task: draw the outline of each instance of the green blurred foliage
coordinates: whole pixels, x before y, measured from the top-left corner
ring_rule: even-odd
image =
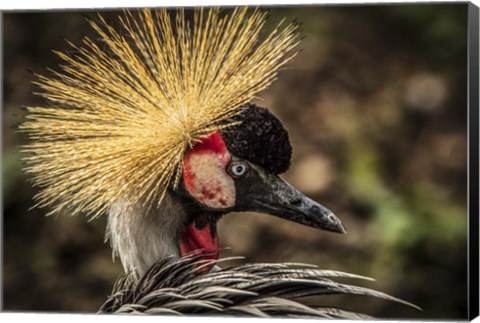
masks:
[[[348,234],[344,236],[323,232],[260,214],[231,214],[222,218],[219,231],[223,246],[232,248],[222,252],[223,256],[242,255],[249,261],[298,261],[374,277],[376,282],[363,284],[417,304],[423,308],[423,313],[395,303],[357,297],[331,297],[328,302],[382,317],[459,319],[467,316],[467,139],[466,135],[467,109],[467,4],[419,4],[380,6],[323,6],[271,8],[270,29],[284,17],[290,20],[296,18],[303,23],[302,50],[271,88],[260,95],[259,104],[268,107],[282,119],[290,132],[294,153],[291,170],[285,174],[286,179],[335,212],[347,226]],[[50,49],[68,50],[62,36],[78,44],[82,33],[92,37],[92,32],[80,13],[58,12],[4,13],[4,143],[3,150],[4,234],[4,310],[96,312],[122,269],[118,262],[112,263],[108,244],[103,243],[105,218],[88,222],[84,218],[65,215],[45,217],[46,210],[31,208],[36,190],[22,171],[18,150],[25,138],[12,130],[11,125],[22,120],[20,105],[42,104],[41,100],[32,94],[37,90],[31,82],[35,77],[25,69],[48,75],[44,66],[55,67],[59,62]],[[107,18],[114,19],[116,13],[107,12]]]

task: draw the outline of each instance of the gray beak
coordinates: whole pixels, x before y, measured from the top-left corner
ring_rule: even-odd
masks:
[[[240,211],[254,211],[273,215],[298,223],[323,230],[341,233],[346,233],[346,229],[338,218],[327,208],[309,198],[278,176],[267,173],[255,166],[255,176],[250,176],[237,182],[237,199],[235,210]]]

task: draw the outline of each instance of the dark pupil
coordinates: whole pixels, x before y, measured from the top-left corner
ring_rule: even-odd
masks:
[[[239,174],[243,172],[243,166],[241,165],[237,165],[235,169],[236,173],[237,173]]]

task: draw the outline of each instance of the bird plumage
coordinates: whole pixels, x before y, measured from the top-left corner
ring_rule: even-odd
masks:
[[[127,207],[124,202],[120,200],[113,204],[108,213],[108,218],[106,232],[106,237],[110,242],[114,256],[119,258],[126,272],[130,272],[132,276],[140,277],[154,262],[165,257],[178,254],[178,249],[177,242],[178,236],[187,221],[189,216],[184,204],[178,201],[179,197],[171,192],[167,191],[164,197],[163,202],[161,207],[155,207],[147,208],[142,205],[142,201],[131,207]]]
[[[173,18],[166,9],[141,11],[137,13],[127,12],[119,19],[122,30],[118,31],[99,16],[99,22],[90,22],[98,35],[99,43],[84,36],[82,47],[70,43],[73,54],[55,52],[64,61],[60,71],[52,71],[50,77],[38,75],[36,83],[42,91],[37,93],[49,102],[48,106],[28,107],[27,121],[20,126],[20,130],[28,134],[30,141],[22,150],[28,154],[24,159],[28,165],[25,170],[33,176],[33,182],[42,189],[36,197],[38,206],[51,208],[51,213],[67,208],[71,214],[85,213],[91,216],[101,215],[120,198],[129,208],[139,201],[147,205],[160,205],[168,186],[179,183],[184,153],[201,139],[219,127],[220,123],[240,112],[239,108],[268,86],[276,77],[278,69],[295,55],[292,50],[298,42],[298,27],[294,24],[277,27],[262,40],[261,35],[266,19],[265,11],[236,8],[230,15],[223,15],[219,9],[196,9],[191,23],[186,19],[184,11],[180,9]],[[232,125],[224,122],[222,128]]]
[[[217,263],[221,261],[205,260],[200,251],[178,259],[165,258],[155,263],[139,281],[128,274],[120,278],[114,286],[111,296],[100,308],[99,313],[133,314],[194,315],[231,315],[269,317],[306,317],[362,319],[370,318],[368,315],[328,306],[314,305],[307,306],[299,302],[303,297],[342,294],[368,296],[401,303],[417,308],[415,305],[377,291],[332,280],[338,278],[372,280],[367,277],[329,270],[321,270],[311,265],[295,263],[258,263],[227,267],[204,274],[199,274],[198,268],[212,262]],[[222,264],[232,259],[221,259]]]
[[[286,172],[290,166],[292,154],[292,148],[287,131],[280,120],[265,108],[249,103],[239,109],[239,114],[226,120],[225,123],[229,123],[233,125],[222,130],[222,135],[229,151],[236,156],[248,160],[264,169],[269,173],[274,174],[280,174]]]

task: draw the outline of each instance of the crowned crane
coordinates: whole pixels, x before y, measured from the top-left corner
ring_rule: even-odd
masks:
[[[173,18],[167,10],[126,11],[120,19],[121,29],[113,28],[102,16],[89,22],[98,34],[99,42],[83,36],[81,47],[70,43],[71,53],[55,52],[65,63],[50,76],[37,75],[40,94],[48,103],[44,106],[27,108],[27,119],[19,128],[29,135],[30,143],[24,146],[26,170],[41,189],[36,196],[37,206],[50,208],[51,212],[88,213],[94,218],[106,213],[108,217],[107,232],[114,254],[119,257],[127,275],[117,283],[113,293],[100,312],[135,313],[240,313],[252,315],[289,315],[335,317],[350,317],[348,312],[328,308],[308,307],[295,301],[299,297],[334,293],[361,294],[393,299],[387,295],[362,288],[333,282],[328,277],[360,277],[339,272],[292,268],[284,264],[257,264],[221,269],[212,267],[218,262],[219,242],[216,226],[222,215],[234,211],[257,211],[328,231],[345,233],[345,227],[330,210],[301,193],[279,176],[289,168],[292,151],[287,131],[272,113],[249,102],[276,78],[278,70],[295,56],[294,48],[299,42],[297,24],[279,25],[261,41],[266,15],[264,11],[237,8],[228,16],[215,9],[196,9],[191,22],[181,9]]]

